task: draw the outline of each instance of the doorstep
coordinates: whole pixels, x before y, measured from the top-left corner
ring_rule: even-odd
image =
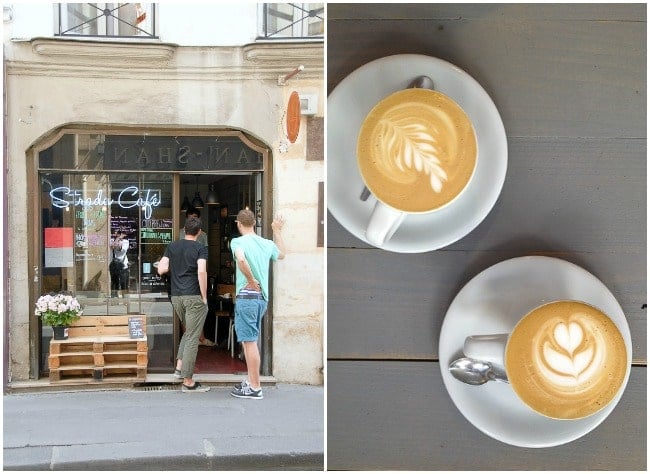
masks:
[[[124,390],[133,389],[144,385],[167,384],[180,384],[183,380],[175,378],[172,374],[147,374],[144,382],[140,381],[134,382],[132,378],[127,377],[121,378],[113,378],[104,381],[82,380],[73,380],[51,383],[47,377],[37,380],[19,381],[7,383],[6,393],[64,392],[86,390]],[[235,383],[241,382],[245,376],[241,374],[195,374],[194,379],[206,385],[213,386],[230,386]],[[263,386],[275,386],[277,382],[274,376],[259,376]]]
[[[198,381],[207,385],[212,385],[217,386],[221,385],[228,386],[242,381],[246,377],[246,373],[230,374],[207,374],[195,373],[193,378]],[[148,384],[163,383],[180,383],[183,379],[178,379],[173,376],[173,374],[147,374],[144,382]],[[261,384],[267,386],[272,385],[276,385],[277,380],[272,376],[260,376]]]

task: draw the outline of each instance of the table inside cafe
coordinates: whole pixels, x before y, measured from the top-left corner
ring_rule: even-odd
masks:
[[[328,212],[327,447],[328,470],[398,469],[415,470],[647,470],[646,179],[646,4],[471,4],[328,4],[327,87],[329,96],[351,72],[371,61],[394,54],[419,54],[440,58],[461,68],[481,85],[497,107],[507,135],[507,172],[497,201],[483,220],[463,237],[439,249],[417,253],[397,253],[375,248],[349,231]],[[499,263],[523,256],[554,257],[583,268],[608,288],[622,308],[631,334],[633,359],[629,381],[620,401],[603,422],[571,442],[543,448],[528,448],[505,443],[481,432],[461,414],[443,383],[439,340],[446,314],[457,295],[475,276]],[[331,175],[334,156],[328,156],[328,181],[341,178]],[[328,123],[338,120],[328,111]]]

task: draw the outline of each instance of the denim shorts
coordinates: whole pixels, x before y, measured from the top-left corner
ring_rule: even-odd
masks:
[[[264,299],[245,299],[237,298],[235,306],[235,330],[237,334],[237,340],[240,342],[250,342],[258,340],[261,329],[262,320],[266,312],[268,304]]]

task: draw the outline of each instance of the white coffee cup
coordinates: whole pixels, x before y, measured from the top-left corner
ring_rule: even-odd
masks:
[[[362,123],[357,142],[357,161],[364,184],[377,200],[369,219],[365,235],[371,245],[380,246],[392,237],[408,214],[426,214],[438,211],[455,201],[467,187],[475,171],[478,154],[477,140],[471,120],[455,101],[438,91],[427,89],[410,88],[396,92],[382,99],[368,114]]]
[[[599,309],[580,301],[560,300],[538,306],[521,318],[510,333],[504,334],[471,335],[465,339],[463,350],[467,357],[485,361],[504,369],[510,383],[518,398],[535,412],[554,419],[578,419],[593,415],[614,401],[624,389],[631,365],[631,348],[626,344],[620,331],[611,319]]]

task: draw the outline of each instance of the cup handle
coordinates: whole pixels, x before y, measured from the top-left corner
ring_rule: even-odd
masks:
[[[374,246],[381,246],[385,241],[389,240],[399,227],[406,214],[400,211],[391,208],[378,201],[377,201],[370,217],[366,232],[366,238]]]
[[[504,361],[505,349],[508,338],[508,334],[492,334],[490,335],[475,335],[467,337],[464,342],[463,352],[468,357],[485,361],[504,367]]]

